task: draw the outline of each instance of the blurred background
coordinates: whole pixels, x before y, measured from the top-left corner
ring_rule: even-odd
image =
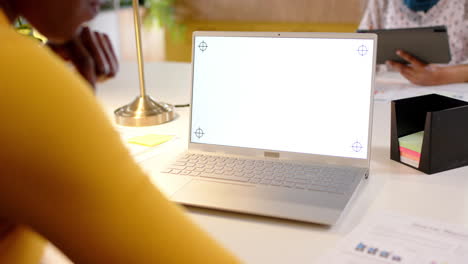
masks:
[[[140,9],[144,23],[142,33],[143,51],[145,61],[172,61],[189,62],[191,58],[191,35],[194,30],[261,31],[352,32],[356,30],[366,4],[366,0],[140,0]],[[135,60],[135,44],[133,23],[132,0],[104,0],[101,14],[89,23],[91,27],[109,34],[118,54],[120,60]]]

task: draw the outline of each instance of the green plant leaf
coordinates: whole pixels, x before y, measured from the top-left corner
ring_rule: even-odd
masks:
[[[175,12],[176,12],[174,5],[176,0],[146,0],[145,5],[147,9],[144,19],[144,25],[147,27],[151,27],[156,25],[165,29],[169,32],[174,41],[180,41],[184,39],[186,27],[182,24],[177,21]]]

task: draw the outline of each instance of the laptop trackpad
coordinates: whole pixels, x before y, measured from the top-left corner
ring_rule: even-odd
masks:
[[[171,197],[175,201],[186,204],[199,205],[212,205],[216,207],[226,205],[244,203],[250,206],[255,205],[255,201],[271,202],[275,201],[287,204],[296,204],[306,206],[310,205],[337,209],[345,206],[343,196],[330,194],[322,192],[317,192],[303,191],[289,188],[267,187],[258,187],[254,185],[208,181],[204,180],[193,180],[182,188]]]
[[[152,177],[152,180],[158,188],[160,190],[168,197],[170,197],[193,179],[193,177],[177,175],[164,174],[163,177]]]

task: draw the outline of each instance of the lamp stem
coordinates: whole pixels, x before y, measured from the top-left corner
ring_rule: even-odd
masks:
[[[137,57],[139,74],[140,96],[144,98],[145,96],[146,98],[145,80],[144,75],[144,68],[143,57],[141,39],[141,31],[140,33],[141,26],[141,22],[139,10],[139,5],[138,0],[133,0],[133,14],[134,18],[135,36],[136,41]]]
[[[117,109],[114,111],[117,125],[132,126],[136,127],[157,125],[174,120],[176,116],[174,106],[169,104],[156,102],[150,96],[146,94],[142,50],[140,30],[141,26],[138,0],[133,0],[134,23],[135,29],[135,34],[139,75],[140,95],[130,103]]]

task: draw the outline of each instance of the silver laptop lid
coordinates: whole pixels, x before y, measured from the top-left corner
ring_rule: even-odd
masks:
[[[269,156],[290,160],[305,160],[313,162],[368,167],[370,158],[371,128],[376,49],[376,36],[372,34],[326,33],[201,32],[195,32],[193,36],[192,81],[192,103],[189,142],[189,149],[255,156]]]

